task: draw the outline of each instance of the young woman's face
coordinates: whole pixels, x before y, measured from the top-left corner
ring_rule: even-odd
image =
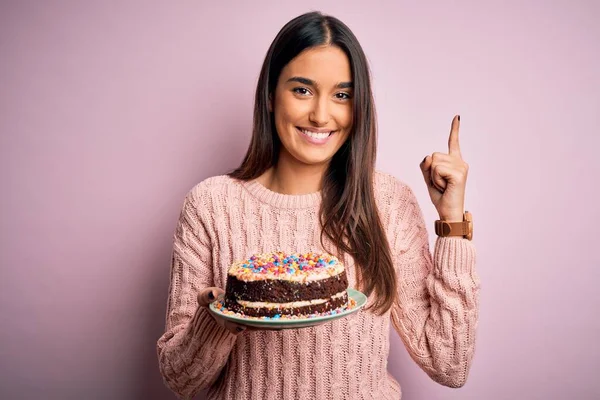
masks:
[[[296,160],[304,164],[327,164],[347,139],[352,128],[352,78],[349,60],[343,51],[334,46],[324,46],[305,50],[284,67],[280,75],[271,105],[278,135],[283,145],[281,157],[291,156]]]

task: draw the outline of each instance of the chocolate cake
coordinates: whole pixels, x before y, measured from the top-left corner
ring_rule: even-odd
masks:
[[[347,291],[348,281],[343,263],[336,257],[328,254],[287,254],[277,252],[255,255],[244,261],[234,263],[228,271],[224,304],[227,309],[254,317],[272,317],[276,318],[286,315],[306,316],[312,314],[326,312],[346,305],[348,301]]]

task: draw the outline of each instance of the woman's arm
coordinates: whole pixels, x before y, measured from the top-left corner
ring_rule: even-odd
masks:
[[[202,288],[213,286],[213,277],[210,240],[198,214],[198,199],[193,190],[186,196],[175,233],[171,268],[165,332],[158,341],[157,348],[160,371],[167,386],[181,398],[190,399],[199,391],[208,387],[214,382],[227,361],[228,357],[235,342],[237,336],[215,322],[206,307],[198,307],[197,295]]]
[[[421,210],[411,189],[402,183],[398,183],[397,190],[399,220],[398,229],[391,242],[398,283],[398,294],[391,313],[392,323],[402,339],[412,359],[435,381],[445,386],[461,388],[466,382],[474,353],[478,315],[478,297],[480,282],[475,269],[476,253],[472,242],[462,238],[437,238],[433,258],[429,250],[428,236]]]

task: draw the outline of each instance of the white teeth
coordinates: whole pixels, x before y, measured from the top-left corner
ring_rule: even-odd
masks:
[[[313,138],[320,139],[324,139],[328,137],[331,133],[332,132],[321,133],[317,133],[306,130],[302,129],[304,130],[301,130],[304,134]]]

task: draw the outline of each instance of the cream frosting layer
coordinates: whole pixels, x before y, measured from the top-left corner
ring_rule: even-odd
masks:
[[[325,303],[334,299],[342,297],[346,292],[345,290],[334,295],[327,299],[316,299],[310,300],[289,302],[285,303],[263,302],[256,302],[241,300],[236,300],[238,304],[239,304],[245,307],[254,308],[265,308],[269,309],[274,308],[294,308],[307,306],[312,305],[316,305]]]

